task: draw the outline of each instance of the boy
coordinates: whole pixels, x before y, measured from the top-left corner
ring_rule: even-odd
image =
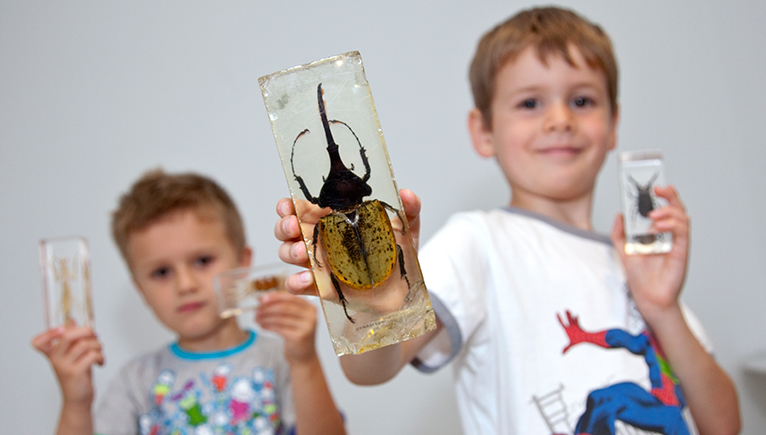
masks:
[[[740,426],[736,393],[731,381],[698,340],[704,337],[701,327],[677,300],[686,274],[690,222],[673,187],[654,189],[670,205],[652,212],[653,232],[673,232],[674,250],[664,255],[626,256],[623,252],[624,237],[622,217],[617,216],[610,240],[592,232],[591,213],[595,180],[607,154],[615,147],[618,117],[616,64],[610,41],[601,29],[569,11],[553,7],[524,11],[487,33],[480,42],[469,72],[476,106],[469,114],[468,123],[474,148],[483,157],[495,157],[512,189],[510,207],[484,212],[457,213],[418,254],[439,323],[436,330],[415,339],[360,355],[342,358],[343,370],[352,382],[368,385],[387,381],[409,362],[426,373],[453,361],[464,433],[477,434],[529,434],[536,433],[615,434],[622,425],[660,433],[688,434],[695,422],[701,433],[737,433]],[[283,241],[279,257],[293,264],[305,264],[306,256],[289,201],[278,204],[277,238]],[[401,194],[412,227],[418,231],[419,199],[404,189]],[[311,293],[310,275],[303,273],[288,279],[288,288],[295,293]]]
[[[314,348],[316,309],[308,301],[285,293],[264,295],[256,312],[256,320],[263,329],[275,332],[284,339],[284,343],[270,336],[240,329],[235,318],[220,319],[212,279],[218,272],[251,265],[252,250],[246,246],[242,221],[233,201],[213,180],[194,174],[167,174],[158,170],[146,173],[121,200],[112,220],[113,235],[140,292],[159,320],[178,335],[178,340],[170,346],[137,358],[127,364],[106,390],[94,419],[91,410],[94,393],[91,377],[91,364],[104,364],[99,340],[90,329],[81,327],[49,330],[34,338],[33,345],[49,358],[61,386],[63,402],[57,434],[102,434],[230,433],[277,434],[296,430],[300,435],[345,433],[341,416],[334,404]]]

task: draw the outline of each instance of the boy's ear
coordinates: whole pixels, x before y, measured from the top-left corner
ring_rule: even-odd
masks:
[[[468,127],[473,146],[479,155],[486,158],[495,156],[495,151],[492,140],[491,131],[486,124],[482,113],[476,107],[469,112],[468,119]]]
[[[252,249],[248,246],[245,246],[242,251],[240,255],[239,263],[241,267],[248,267],[251,265],[253,253]]]

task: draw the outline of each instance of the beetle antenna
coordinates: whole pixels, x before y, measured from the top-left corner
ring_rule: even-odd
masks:
[[[305,134],[310,132],[309,129],[304,129],[296,138],[293,143],[290,162],[291,162],[291,168],[295,179],[298,183],[300,188],[307,200],[314,204],[317,204],[319,200],[311,195],[311,194],[303,179],[295,173],[294,162],[294,158],[295,146],[299,138]]]

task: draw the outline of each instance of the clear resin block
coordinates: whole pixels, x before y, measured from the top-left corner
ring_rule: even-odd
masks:
[[[621,198],[625,228],[626,243],[624,249],[627,254],[645,254],[664,253],[670,251],[672,247],[672,235],[668,233],[653,233],[649,231],[653,221],[647,216],[651,210],[667,205],[666,201],[662,198],[657,197],[654,192],[654,186],[665,186],[664,166],[661,152],[657,150],[629,151],[619,154],[619,167],[621,191]]]
[[[49,329],[61,326],[93,326],[93,310],[89,256],[87,242],[83,237],[44,239],[40,241],[40,262],[43,281],[46,323]]]
[[[360,353],[421,335],[435,327],[435,317],[422,276],[370,90],[359,52],[350,52],[260,77],[259,82],[309,257],[336,354]]]
[[[237,316],[248,310],[255,309],[259,304],[259,297],[268,292],[285,290],[284,283],[288,275],[297,271],[296,269],[282,263],[250,267],[243,267],[222,272],[216,275],[213,281],[219,304],[219,313],[222,318]]]

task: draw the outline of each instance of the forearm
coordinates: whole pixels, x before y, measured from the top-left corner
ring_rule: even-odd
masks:
[[[335,404],[325,378],[319,359],[315,357],[300,363],[292,363],[291,369],[293,401],[296,413],[296,434],[301,435],[308,435],[315,434],[320,435],[346,434],[343,419]]]
[[[56,433],[58,435],[92,435],[93,431],[91,403],[69,403],[65,401],[63,403]]]
[[[710,354],[703,348],[690,329],[683,316],[680,306],[677,304],[661,312],[652,313],[645,317],[681,384],[687,403],[701,434],[737,434],[740,428],[740,420],[737,393],[731,380]]]

